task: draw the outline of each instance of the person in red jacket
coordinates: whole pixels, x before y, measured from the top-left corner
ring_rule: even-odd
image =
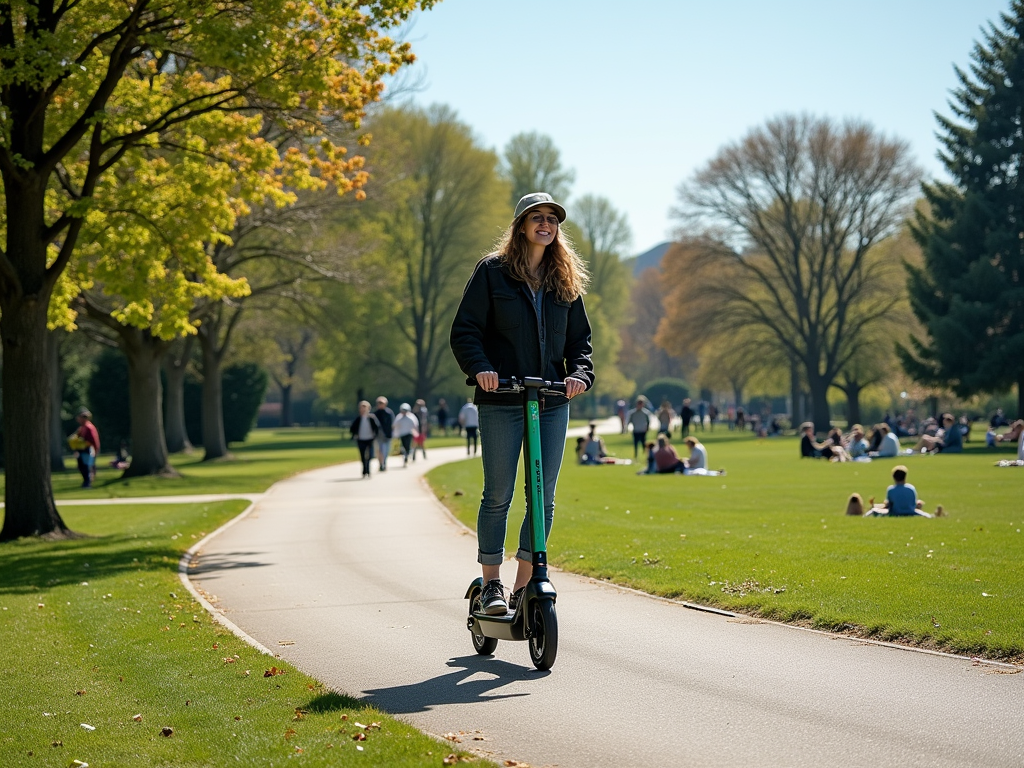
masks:
[[[97,428],[91,421],[92,414],[88,409],[82,408],[76,417],[79,427],[75,434],[89,445],[85,448],[78,450],[77,455],[78,468],[83,478],[82,488],[90,488],[95,477],[96,458],[100,450],[100,440]]]

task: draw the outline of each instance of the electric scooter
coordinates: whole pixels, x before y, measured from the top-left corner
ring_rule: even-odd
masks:
[[[489,615],[481,611],[481,597],[484,585],[482,577],[475,578],[465,596],[469,601],[468,627],[476,653],[483,655],[493,655],[499,640],[518,641],[527,640],[532,662],[538,670],[551,669],[557,653],[558,631],[555,608],[556,592],[548,577],[544,517],[544,486],[540,441],[540,397],[547,394],[565,396],[565,385],[561,382],[552,382],[537,378],[526,377],[499,380],[498,392],[523,393],[524,437],[523,452],[526,481],[526,498],[532,548],[532,577],[515,609],[503,615]]]

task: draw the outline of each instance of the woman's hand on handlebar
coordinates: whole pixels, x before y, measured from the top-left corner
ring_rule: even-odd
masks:
[[[564,382],[567,398],[571,399],[576,396],[584,392],[586,388],[586,384],[580,379],[569,376],[565,378]]]
[[[493,371],[486,371],[476,374],[475,378],[480,388],[486,392],[492,392],[498,389],[499,383],[499,378],[497,373]]]

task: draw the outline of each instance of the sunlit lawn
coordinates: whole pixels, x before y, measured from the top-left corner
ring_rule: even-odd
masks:
[[[720,430],[701,434],[709,451],[711,468],[726,467],[727,477],[636,476],[637,466],[580,467],[568,455],[559,484],[555,525],[548,558],[559,567],[666,596],[885,639],[898,639],[951,650],[1024,660],[1024,501],[1024,469],[994,467],[997,458],[1013,458],[1008,448],[998,453],[973,444],[963,455],[912,456],[894,460],[839,464],[800,459],[796,438],[761,439]],[[851,491],[883,500],[894,464],[907,464],[910,478],[930,510],[941,502],[949,517],[898,519],[845,517],[845,505]],[[474,527],[481,485],[480,461],[473,460],[442,466],[427,476],[438,494],[463,522]],[[628,435],[607,438],[611,452],[632,457]],[[518,520],[510,526],[507,550],[513,551]]]
[[[71,527],[94,537],[59,543],[25,539],[0,545],[0,643],[14,654],[0,670],[0,762],[5,766],[69,766],[76,760],[95,766],[265,766],[290,762],[312,766],[439,766],[453,748],[321,684],[280,660],[261,654],[213,622],[177,579],[178,558],[196,539],[244,509],[244,501],[211,504],[66,506],[60,510]]]

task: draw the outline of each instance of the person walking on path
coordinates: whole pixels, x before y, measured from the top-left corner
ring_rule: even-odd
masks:
[[[364,400],[359,403],[359,414],[352,422],[350,426],[351,438],[356,439],[362,464],[362,478],[370,478],[370,462],[373,456],[373,444],[381,430],[379,422],[374,414],[370,412],[370,403]]]
[[[418,422],[418,433],[414,434],[412,452],[413,460],[415,460],[417,451],[422,452],[423,459],[426,460],[425,442],[429,434],[430,424],[430,420],[429,411],[423,398],[415,401],[414,412]]]
[[[674,411],[671,406],[669,400],[663,400],[660,408],[656,415],[659,422],[659,431],[663,433],[669,438],[671,438],[671,425],[675,415]]]
[[[445,398],[439,398],[437,406],[436,415],[439,427],[442,431],[444,436],[448,437],[449,417],[448,407]]]
[[[470,455],[470,446],[472,443],[472,455],[476,455],[478,448],[479,410],[470,397],[460,410],[457,420],[461,428],[465,429],[467,455]]]
[[[77,450],[77,463],[78,469],[83,479],[82,488],[91,488],[96,472],[96,459],[100,451],[100,440],[97,428],[91,420],[92,414],[88,409],[82,408],[76,416],[76,420],[79,426],[74,435],[79,441]]]
[[[682,403],[682,407],[680,412],[681,422],[681,429],[680,434],[684,437],[689,434],[690,425],[694,415],[694,412],[691,406],[691,402],[690,398],[685,398]]]
[[[594,386],[591,328],[583,300],[587,279],[585,266],[561,231],[566,211],[546,193],[531,193],[519,199],[512,223],[503,236],[496,251],[479,261],[466,287],[451,330],[450,343],[460,369],[476,383],[474,398],[480,413],[484,485],[478,516],[478,558],[483,576],[482,611],[501,616],[509,610],[500,576],[507,519],[515,488],[517,468],[523,440],[523,407],[519,393],[496,394],[500,377],[533,377],[565,382],[566,396],[545,395],[540,415],[540,437],[543,466],[545,534],[549,534],[553,519],[555,490],[564,450],[569,413],[568,401]],[[532,547],[528,519],[524,516],[516,555],[517,569],[511,601],[513,610],[532,574]]]
[[[419,431],[418,419],[411,412],[411,408],[408,403],[401,403],[400,411],[394,422],[393,429],[394,435],[400,439],[403,458],[403,466],[407,466],[410,459],[415,460],[412,450],[413,439]]]
[[[375,438],[376,448],[380,471],[386,471],[387,461],[393,434],[393,425],[395,414],[388,406],[388,398],[381,396],[376,399],[376,408],[374,415],[378,421],[380,429]]]
[[[628,424],[632,427],[633,441],[634,459],[637,459],[638,448],[642,449],[645,444],[647,431],[649,430],[651,420],[654,414],[645,407],[645,401],[643,397],[639,397],[636,402],[636,406],[634,410],[630,412],[628,419]]]
[[[627,403],[625,399],[619,399],[616,403],[616,413],[621,425],[620,434],[626,434],[627,430]]]

